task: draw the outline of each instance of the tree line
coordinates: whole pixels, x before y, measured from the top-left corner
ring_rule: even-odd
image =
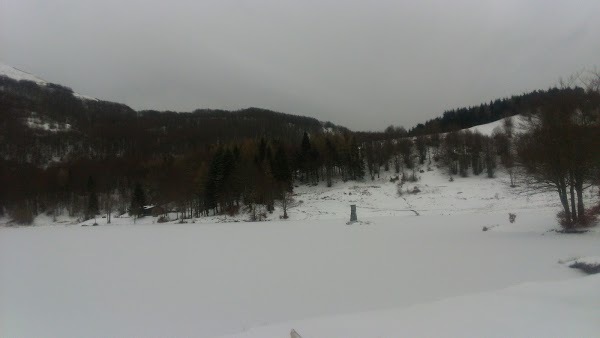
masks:
[[[244,207],[257,219],[265,218],[265,213],[274,211],[275,203],[281,203],[286,217],[286,209],[295,181],[304,184],[315,184],[326,179],[331,186],[333,179],[353,180],[362,179],[364,175],[362,151],[352,134],[315,134],[310,137],[308,132],[304,132],[294,144],[280,139],[262,137],[214,144],[181,154],[164,154],[143,158],[120,156],[97,158],[81,158],[38,166],[31,163],[8,160],[0,160],[0,183],[4,188],[0,193],[0,212],[7,212],[16,219],[29,220],[35,215],[45,212],[51,215],[66,214],[87,219],[101,212],[106,214],[114,212],[122,214],[128,211],[140,217],[143,213],[142,204],[153,204],[162,206],[164,212],[177,211],[181,218],[218,214],[236,214]]]
[[[478,125],[490,123],[499,120],[503,118],[520,114],[527,114],[536,111],[540,103],[546,101],[563,94],[568,94],[582,88],[564,87],[554,87],[547,90],[538,90],[527,93],[512,96],[509,98],[497,99],[477,106],[446,110],[441,116],[416,125],[408,131],[408,134],[414,136],[427,134],[444,133],[469,128]]]
[[[494,177],[497,157],[503,158],[504,132],[491,137],[466,131],[443,135],[437,134],[424,136],[361,142],[351,133],[304,133],[294,142],[265,137],[246,139],[240,142],[218,143],[179,155],[165,154],[142,159],[129,157],[85,158],[38,167],[28,163],[4,161],[0,167],[0,183],[5,187],[0,194],[0,204],[13,218],[28,222],[35,215],[44,212],[50,215],[66,214],[88,220],[102,212],[108,219],[112,213],[123,214],[127,212],[138,217],[143,215],[145,204],[159,205],[158,214],[176,211],[181,219],[220,214],[233,215],[243,211],[251,215],[251,219],[262,220],[280,204],[285,219],[295,184],[315,185],[322,182],[330,188],[337,181],[360,180],[374,180],[383,174],[404,181],[418,179],[420,168],[431,167],[434,163],[448,168],[448,175],[479,175],[486,171],[488,177]]]

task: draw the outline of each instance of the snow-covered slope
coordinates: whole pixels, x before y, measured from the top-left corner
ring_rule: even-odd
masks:
[[[359,218],[367,218],[385,216],[412,216],[416,213],[423,215],[486,214],[491,211],[518,213],[525,211],[540,210],[555,212],[559,209],[560,203],[551,192],[533,195],[525,193],[521,188],[510,188],[508,174],[502,169],[497,170],[495,179],[489,179],[485,174],[467,177],[454,176],[451,182],[447,170],[432,163],[430,172],[423,165],[423,174],[417,171],[420,181],[412,183],[407,181],[402,188],[403,194],[399,197],[396,183],[390,182],[390,178],[396,175],[391,172],[382,172],[380,177],[373,180],[367,179],[363,182],[347,181],[348,182],[335,181],[333,187],[326,187],[324,182],[316,186],[300,185],[294,188],[293,202],[288,213],[291,220],[325,220],[349,218],[349,205],[356,204]],[[223,215],[195,219],[195,223],[235,222],[248,220],[248,214],[242,214],[234,217]],[[278,220],[282,212],[280,206],[276,204],[276,211],[266,216],[270,220]],[[116,222],[130,222],[129,219],[115,219]],[[593,197],[594,191],[590,190],[587,194]],[[414,195],[415,186],[420,192]],[[44,224],[47,220],[42,220],[39,224]],[[153,220],[143,220],[148,223]]]
[[[514,131],[519,133],[519,131],[526,120],[526,118],[521,115],[516,115],[510,117],[504,118],[497,121],[472,127],[466,129],[474,132],[478,132],[482,134],[487,136],[491,136],[496,129],[503,131],[504,121],[507,119],[512,119]]]
[[[19,81],[21,80],[25,80],[34,82],[40,85],[44,86],[48,84],[48,82],[34,75],[2,63],[0,61],[0,76],[5,76]],[[80,99],[87,100],[98,100],[92,97],[80,94],[76,92],[72,92],[74,96]]]
[[[34,82],[41,85],[46,85],[47,83],[46,81],[38,77],[31,74],[12,67],[2,63],[0,63],[0,74],[16,80],[25,80]]]

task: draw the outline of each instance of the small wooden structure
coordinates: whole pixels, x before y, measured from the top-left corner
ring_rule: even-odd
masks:
[[[164,207],[156,205],[148,205],[143,207],[143,216],[154,216],[154,217],[162,215],[166,213],[166,209]]]
[[[350,222],[355,222],[357,221],[356,206],[357,205],[353,205],[355,204],[351,205],[351,209]]]

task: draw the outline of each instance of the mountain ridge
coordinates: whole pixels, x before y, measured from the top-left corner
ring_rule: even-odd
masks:
[[[391,133],[398,137],[406,133],[411,136],[424,135],[466,129],[500,120],[506,117],[521,114],[531,111],[537,102],[544,98],[562,90],[583,90],[579,88],[567,88],[563,89],[551,88],[547,90],[538,90],[505,98],[495,100],[475,106],[452,109],[444,111],[442,115],[430,119],[418,124],[406,132],[405,128],[390,126],[384,131],[351,131],[362,139],[369,140],[384,139],[390,136],[388,131],[390,127],[394,130],[403,132]],[[322,128],[344,132],[351,132],[348,128],[315,118],[297,114],[286,113],[263,108],[251,107],[235,110],[199,108],[189,112],[177,112],[170,110],[157,110],[153,109],[135,110],[125,104],[102,100],[75,92],[71,88],[50,82],[30,73],[0,62],[0,79],[2,76],[17,81],[30,81],[39,86],[51,88],[59,88],[71,93],[76,98],[84,102],[89,101],[104,102],[110,105],[119,105],[124,111],[134,112],[139,115],[173,114],[171,113],[195,115],[203,114],[207,117],[228,119],[236,115],[248,117],[249,113],[262,116],[262,118],[275,118],[281,120],[290,119],[315,126],[317,120]],[[7,89],[3,86],[1,91]]]

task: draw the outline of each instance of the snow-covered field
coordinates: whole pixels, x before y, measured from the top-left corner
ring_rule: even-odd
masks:
[[[600,232],[566,235],[550,231],[558,226],[554,216],[558,208],[553,195],[525,196],[508,187],[504,173],[494,180],[483,177],[457,178],[451,183],[445,174],[436,170],[422,173],[422,181],[404,186],[410,190],[417,184],[422,193],[397,196],[395,184],[388,182],[389,175],[375,181],[337,183],[334,188],[300,186],[296,188],[295,205],[289,212],[291,220],[279,221],[280,209],[270,215],[272,222],[246,223],[243,216],[227,219],[221,216],[195,220],[195,224],[154,224],[154,218],[141,219],[134,225],[129,218],[114,218],[112,226],[99,219],[97,228],[65,223],[44,226],[50,221],[40,217],[34,227],[0,227],[0,337],[232,337],[289,337],[293,328],[304,338],[434,336],[597,336],[600,331],[600,278],[569,268],[569,262],[600,256]],[[357,204],[360,223],[347,225],[350,204]],[[517,213],[516,222],[509,223],[508,212]]]
[[[289,322],[277,325],[255,328],[240,334],[226,336],[232,338],[286,337],[290,327],[298,327],[302,330],[293,329],[305,337],[338,338],[381,337],[596,337],[600,331],[598,320],[600,313],[600,294],[597,290],[600,280],[600,275],[567,281],[536,283],[527,283],[501,290],[458,297],[397,309],[354,314],[313,320]]]

